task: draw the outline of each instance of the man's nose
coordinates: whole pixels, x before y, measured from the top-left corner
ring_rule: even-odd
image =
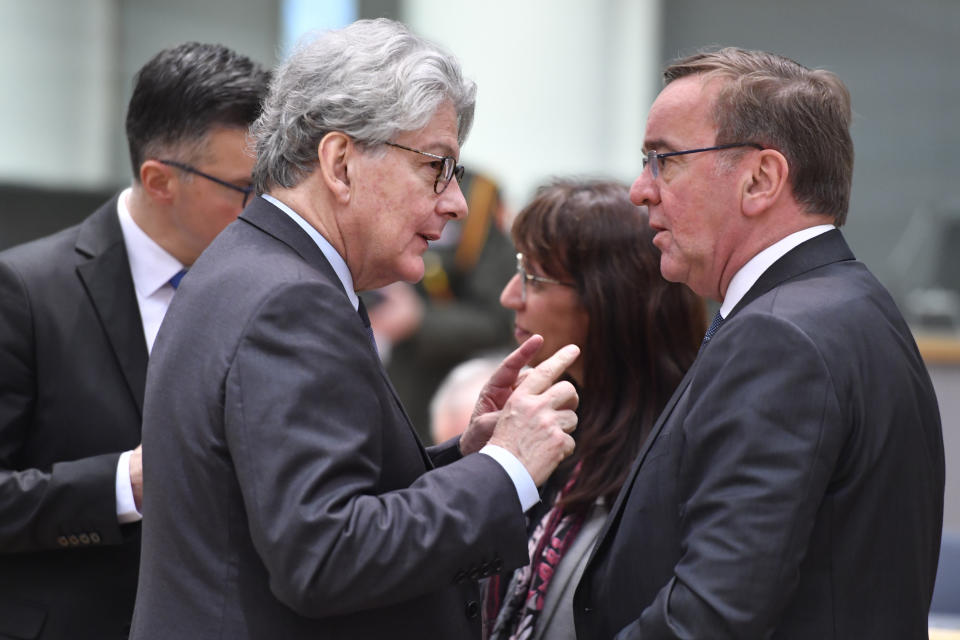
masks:
[[[636,205],[642,205],[647,206],[659,202],[659,193],[657,181],[653,178],[651,169],[647,166],[641,172],[632,185],[629,193],[631,202]]]
[[[446,188],[440,195],[437,204],[441,214],[450,216],[454,219],[463,219],[468,213],[467,203],[464,195],[458,180],[454,176],[448,184]]]

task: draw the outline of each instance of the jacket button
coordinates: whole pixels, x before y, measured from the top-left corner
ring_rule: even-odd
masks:
[[[69,543],[72,546],[79,546],[80,543],[79,538],[75,535],[71,535],[68,537]]]
[[[480,608],[478,602],[472,600],[467,603],[465,610],[466,617],[472,620],[478,617]]]
[[[59,546],[64,547],[68,547],[69,545],[69,541],[66,536],[62,536],[62,535],[57,538],[57,542]]]
[[[87,533],[83,533],[79,536],[79,540],[81,544],[85,545],[89,545],[90,543],[90,538]]]
[[[97,544],[101,542],[101,538],[97,532],[94,532],[90,533],[90,539],[92,543]]]

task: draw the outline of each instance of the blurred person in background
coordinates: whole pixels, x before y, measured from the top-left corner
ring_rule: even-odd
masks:
[[[462,433],[469,424],[479,395],[484,385],[496,370],[504,356],[485,355],[465,361],[453,368],[440,384],[430,403],[430,434],[434,444],[440,444]]]
[[[512,343],[510,313],[499,304],[500,291],[512,275],[511,259],[515,251],[502,226],[507,214],[496,183],[485,175],[466,169],[460,185],[468,205],[468,217],[449,222],[439,239],[433,242],[423,257],[425,268],[423,280],[414,285],[399,281],[364,298],[368,304],[371,323],[389,375],[413,423],[426,439],[430,399],[445,376],[458,363],[497,348],[507,349]]]
[[[110,200],[78,226],[0,253],[0,634],[2,638],[126,639],[134,604],[140,545],[141,417],[148,353],[182,272],[240,211],[250,192],[253,158],[246,150],[248,128],[259,113],[269,74],[248,58],[219,45],[190,43],[161,51],[139,70],[127,113],[126,127],[134,184]]]
[[[534,638],[548,640],[574,638],[572,597],[589,553],[632,462],[659,414],[695,357],[706,325],[703,301],[686,287],[665,281],[659,273],[659,251],[654,247],[645,209],[631,204],[627,187],[614,182],[561,180],[540,189],[535,199],[516,217],[511,234],[518,251],[515,274],[500,295],[503,306],[515,312],[515,339],[522,344],[532,334],[541,334],[545,340],[533,363],[569,342],[581,346],[581,356],[566,372],[580,393],[576,452],[559,467],[542,490],[542,502],[528,514],[530,564],[515,571],[506,583],[494,576],[486,589],[485,617],[490,639]]]

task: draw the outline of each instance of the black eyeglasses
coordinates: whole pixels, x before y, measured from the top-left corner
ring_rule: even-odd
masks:
[[[762,151],[765,148],[757,143],[745,142],[743,143],[733,143],[709,147],[678,151],[659,153],[656,150],[647,152],[642,159],[642,166],[644,170],[650,164],[653,178],[658,178],[661,167],[661,161],[666,158],[683,155],[742,147],[751,147]]]
[[[528,273],[525,267],[522,253],[516,253],[516,270],[521,282],[521,301],[525,304],[527,296],[527,282],[533,282],[560,285],[574,288],[574,284],[547,277]]]
[[[438,173],[434,185],[434,190],[436,194],[440,194],[444,192],[452,178],[455,176],[459,184],[462,180],[465,170],[464,165],[457,165],[455,157],[449,156],[442,156],[426,152],[388,141],[384,144],[430,157],[439,161]]]
[[[159,159],[157,161],[161,163],[199,176],[231,189],[239,192],[243,194],[242,206],[245,207],[250,196],[254,191],[254,186],[241,187],[221,179],[198,170],[190,165],[176,161]]]

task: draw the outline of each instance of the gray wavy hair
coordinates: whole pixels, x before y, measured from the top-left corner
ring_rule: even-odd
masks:
[[[476,83],[463,77],[458,60],[438,46],[414,34],[401,23],[382,18],[374,20],[360,20],[342,29],[325,32],[315,39],[302,43],[279,68],[272,82],[262,113],[251,129],[257,157],[253,177],[256,192],[262,193],[273,186],[294,187],[312,170],[317,160],[317,147],[323,136],[332,131],[344,132],[366,149],[390,140],[397,132],[418,130],[428,123],[442,103],[449,99],[458,115],[458,140],[462,144],[473,122],[476,91]]]

